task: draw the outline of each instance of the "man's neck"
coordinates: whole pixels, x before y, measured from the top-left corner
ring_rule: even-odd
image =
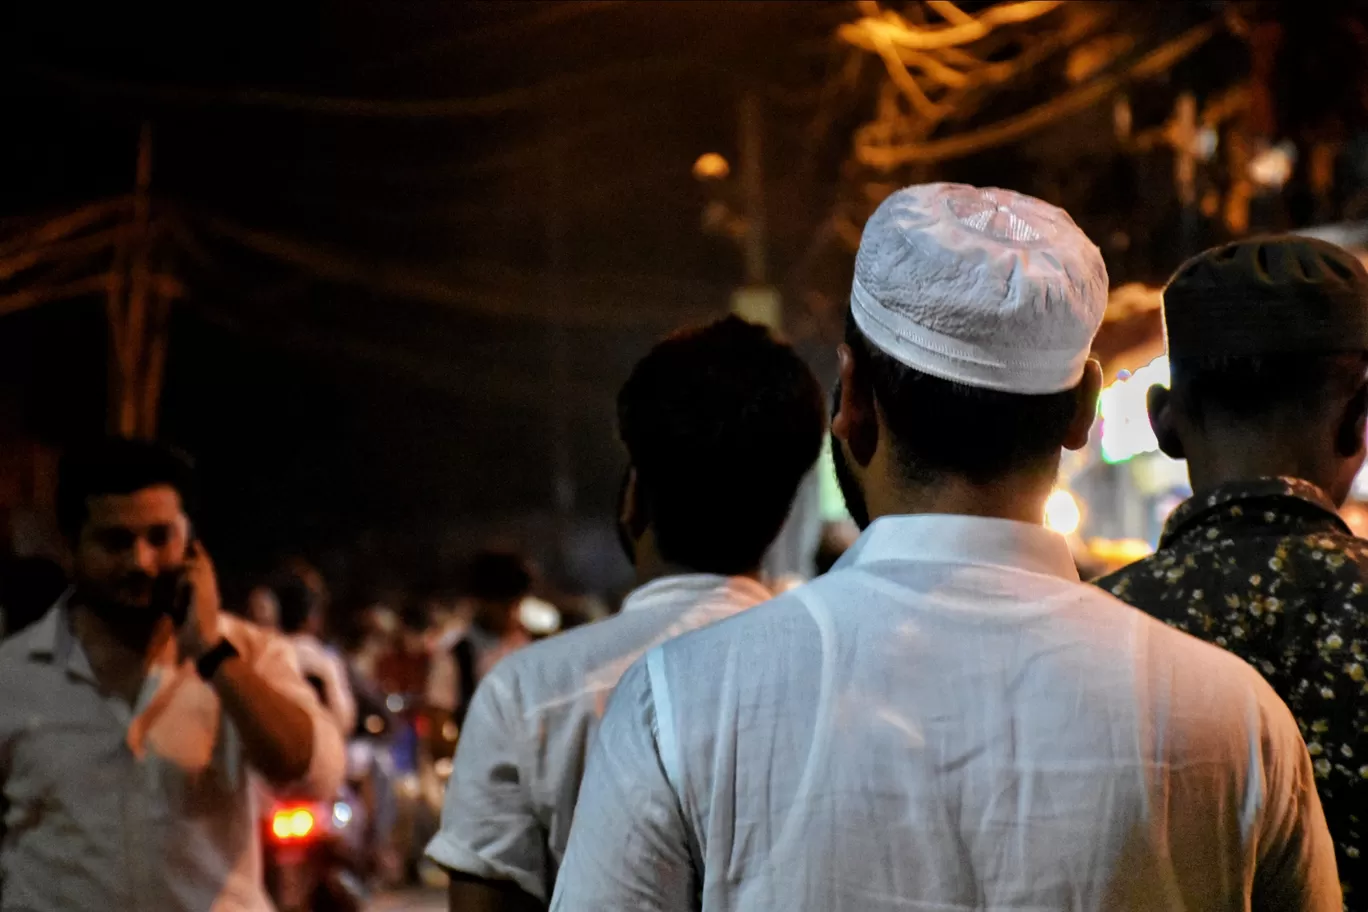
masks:
[[[1286,435],[1255,435],[1211,436],[1188,448],[1188,467],[1191,484],[1195,494],[1205,494],[1223,485],[1245,483],[1263,478],[1291,477],[1310,482],[1331,493],[1335,487],[1339,462],[1331,455],[1311,451],[1312,447],[1286,446]],[[1303,439],[1311,439],[1314,435],[1303,433]]]
[[[1049,476],[1032,477],[1017,476],[986,484],[974,484],[961,477],[946,477],[924,486],[891,486],[883,491],[866,491],[871,519],[895,515],[938,514],[998,518],[1039,525],[1043,523],[1044,504],[1053,486]]]
[[[92,672],[102,689],[119,697],[131,706],[135,704],[149,669],[166,652],[175,635],[168,621],[157,623],[145,636],[131,637],[118,633],[95,612],[75,601],[71,615],[72,633],[82,647]]]
[[[716,575],[669,559],[661,553],[654,527],[650,525],[633,543],[633,561],[636,574],[636,587],[639,588],[662,578],[673,576],[705,574]],[[731,575],[761,581],[762,568],[758,566],[747,571]]]

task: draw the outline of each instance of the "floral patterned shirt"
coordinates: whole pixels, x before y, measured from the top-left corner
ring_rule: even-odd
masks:
[[[1096,582],[1099,586],[1172,626],[1228,649],[1258,668],[1295,714],[1313,759],[1319,794],[1335,844],[1347,909],[1368,910],[1368,872],[1361,854],[1368,846],[1368,582],[1368,541],[1353,537],[1324,492],[1308,482],[1289,478],[1272,478],[1224,486],[1183,504],[1168,521],[1157,554]]]

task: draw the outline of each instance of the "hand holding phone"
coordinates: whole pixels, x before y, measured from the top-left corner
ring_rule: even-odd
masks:
[[[189,546],[184,570],[175,594],[171,615],[177,626],[182,658],[196,659],[217,644],[221,638],[219,630],[220,597],[213,563],[198,540],[193,540]]]
[[[190,578],[191,562],[198,545],[192,529],[187,542],[185,562],[179,570],[169,573],[164,573],[154,580],[152,598],[154,606],[159,613],[170,617],[177,630],[184,626],[194,599],[194,583]]]

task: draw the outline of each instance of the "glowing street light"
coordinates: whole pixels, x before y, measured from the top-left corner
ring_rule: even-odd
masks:
[[[719,154],[710,152],[699,157],[693,165],[693,176],[700,181],[718,181],[726,179],[730,173],[730,165],[726,158]]]
[[[1072,535],[1079,530],[1082,518],[1080,506],[1072,494],[1062,489],[1055,489],[1048,498],[1045,505],[1045,524],[1048,529],[1066,537]]]

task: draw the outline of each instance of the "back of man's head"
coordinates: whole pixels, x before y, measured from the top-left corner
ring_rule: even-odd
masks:
[[[1339,352],[1255,355],[1214,355],[1173,358],[1170,362],[1171,385],[1198,426],[1241,425],[1256,429],[1277,425],[1307,425],[1321,421],[1336,404],[1341,404],[1362,386],[1368,367],[1368,352]]]
[[[1151,397],[1152,420],[1162,448],[1171,455],[1198,461],[1230,449],[1234,437],[1257,439],[1272,472],[1281,471],[1274,458],[1326,477],[1306,479],[1330,488],[1340,472],[1329,467],[1335,460],[1362,459],[1365,414],[1368,410],[1368,273],[1353,255],[1329,243],[1301,236],[1256,237],[1209,250],[1182,264],[1164,292],[1164,314],[1171,373],[1171,394],[1159,389]],[[1207,466],[1193,465],[1194,473],[1207,475]]]
[[[283,577],[274,590],[278,605],[278,622],[281,633],[290,634],[313,632],[310,628],[315,626],[321,607],[321,599],[318,592],[302,578],[290,574]]]
[[[857,259],[846,332],[852,365],[841,373],[857,389],[845,390],[850,413],[837,423],[844,447],[837,459],[848,501],[860,499],[850,460],[864,467],[886,433],[893,470],[888,483],[923,490],[951,477],[984,488],[1018,472],[1051,477],[1060,452],[1079,424],[1081,387],[1090,376],[1089,350],[1106,306],[1108,280],[1100,252],[1061,209],[1012,191],[951,184],[929,184],[904,188],[885,201],[866,225]]]
[[[1355,256],[1325,241],[1295,236],[1255,237],[1206,251],[1182,264],[1164,291],[1164,315],[1174,389],[1191,409],[1193,418],[1256,422],[1284,411],[1310,415],[1324,402],[1321,395],[1362,377],[1362,362],[1368,350],[1368,274]]]
[[[982,388],[928,374],[904,364],[870,344],[852,318],[847,321],[846,340],[879,405],[897,460],[909,484],[931,485],[948,476],[959,476],[976,485],[988,484],[1016,472],[1042,466],[1048,470],[1058,456],[1078,408],[1078,393],[1075,387],[1059,392],[1030,395]]]
[[[619,432],[636,474],[637,498],[653,531],[662,559],[700,573],[737,574],[755,571],[788,516],[799,485],[818,457],[826,422],[820,386],[798,353],[763,327],[730,317],[702,327],[681,332],[660,343],[637,365],[618,397]]]
[[[86,446],[74,448],[64,455],[59,466],[56,510],[60,531],[71,543],[76,541],[87,518],[89,498],[105,495],[128,495],[151,487],[167,486],[175,490],[180,498],[183,511],[193,520],[196,512],[196,488],[193,462],[183,452],[158,442],[120,438],[108,438]]]

